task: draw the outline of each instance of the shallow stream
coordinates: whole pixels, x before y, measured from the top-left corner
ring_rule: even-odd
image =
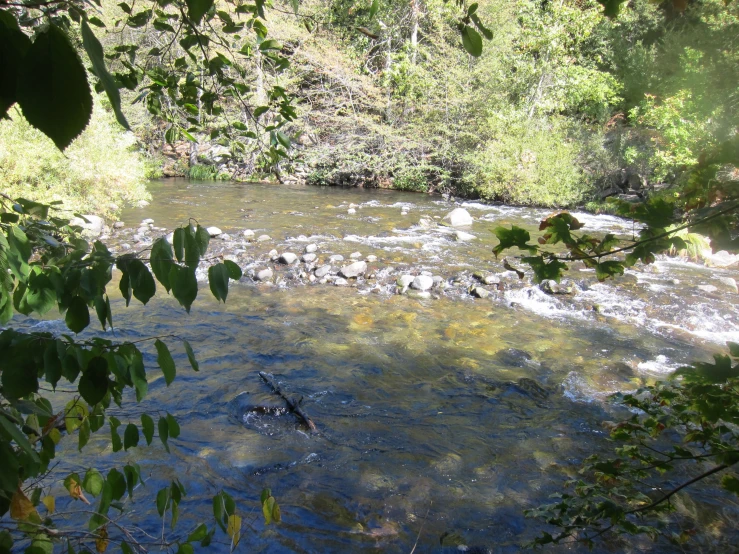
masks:
[[[177,417],[183,430],[168,456],[159,445],[113,455],[105,432],[80,455],[71,455],[69,470],[137,461],[151,477],[135,499],[138,514],[155,513],[148,500],[171,478],[178,476],[188,489],[178,529],[185,535],[198,520],[211,520],[210,497],[221,487],[231,492],[245,516],[242,552],[410,552],[417,541],[416,552],[456,552],[456,544],[489,548],[494,552],[514,552],[544,528],[537,521],[524,519],[522,511],[542,503],[574,474],[585,455],[611,447],[600,422],[624,416],[606,403],[608,393],[634,388],[693,359],[706,359],[728,340],[739,341],[739,296],[720,277],[737,277],[736,271],[714,269],[668,258],[601,285],[592,273],[577,267],[571,272],[575,294],[553,295],[505,270],[492,256],[494,226],[513,223],[534,230],[546,211],[462,202],[476,221],[464,230],[477,238],[459,241],[454,230],[437,224],[456,205],[451,199],[378,190],[352,190],[168,180],[152,184],[152,205],[123,213],[126,227],[110,239],[120,250],[144,248],[149,240],[194,217],[204,226],[216,225],[230,237],[210,242],[252,275],[261,268],[274,268],[272,283],[256,283],[248,276],[230,288],[227,305],[217,304],[203,288],[189,316],[162,293],[146,307],[125,308],[121,300],[114,301],[115,336],[121,340],[175,334],[191,341],[202,369],[194,374],[177,345],[178,378],[168,389],[158,371],[150,370],[150,394],[142,404],[129,403],[119,419],[137,421],[140,412],[168,411]],[[698,493],[685,510],[713,529],[713,543],[697,541],[690,551],[723,551],[722,540],[731,540],[739,510],[723,497]],[[341,254],[347,263],[354,252],[370,260],[367,278],[341,286],[310,281],[311,268]],[[302,406],[321,432],[312,436],[292,416],[251,411],[249,406],[281,406],[257,372],[272,373],[287,393],[303,397]],[[441,279],[428,298],[397,294],[396,277],[425,271]],[[588,231],[633,235],[632,224],[614,217],[580,214]],[[270,251],[302,253],[307,244],[317,244],[317,263],[286,268],[270,259]],[[269,486],[282,509],[283,523],[265,527],[259,511],[259,493]],[[498,277],[487,298],[477,299],[467,293],[475,271]],[[595,551],[672,552],[638,538],[629,545],[601,543]],[[245,228],[271,237],[263,243],[242,238]],[[63,323],[43,320],[34,326],[62,332]],[[154,219],[149,232],[137,231],[140,220]],[[149,517],[151,532],[160,533],[161,522]]]

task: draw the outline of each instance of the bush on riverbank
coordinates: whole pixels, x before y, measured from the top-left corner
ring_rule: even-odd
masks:
[[[108,216],[125,205],[150,198],[145,187],[148,176],[145,160],[135,149],[136,139],[133,134],[124,132],[112,115],[96,102],[89,126],[70,146],[63,154],[55,148],[51,140],[28,124],[18,109],[12,109],[9,113],[11,120],[0,121],[0,178],[3,183],[3,192],[12,197],[20,196],[45,203],[61,200],[66,210]]]

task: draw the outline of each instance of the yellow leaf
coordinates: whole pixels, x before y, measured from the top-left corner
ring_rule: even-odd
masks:
[[[109,543],[107,528],[104,526],[97,530],[98,536],[95,542],[97,553],[103,554],[107,550]]]
[[[40,520],[37,511],[31,502],[19,487],[12,496],[10,508],[10,514],[13,519],[23,521],[29,520],[35,515],[35,519]]]
[[[281,511],[276,501],[275,500],[272,510],[272,520],[278,523],[281,522]]]
[[[229,516],[228,520],[227,533],[232,540],[234,547],[237,546],[240,540],[241,518],[240,516],[234,514],[234,515]]]
[[[75,479],[71,479],[67,487],[71,497],[76,500],[80,500],[89,505],[90,503],[86,497],[81,489],[80,483]]]
[[[55,497],[51,496],[45,496],[42,500],[42,502],[46,508],[49,513],[49,514],[53,514],[55,511]]]

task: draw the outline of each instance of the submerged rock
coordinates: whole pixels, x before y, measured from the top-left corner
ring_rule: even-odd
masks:
[[[511,367],[525,367],[531,364],[533,360],[530,354],[522,350],[513,348],[503,349],[498,351],[494,356],[497,362],[504,366]]]
[[[468,226],[472,225],[473,221],[472,217],[466,209],[462,208],[456,208],[448,213],[443,219],[447,224],[454,227],[461,226]]]
[[[472,234],[461,231],[456,231],[455,235],[455,239],[460,242],[465,242],[470,241],[476,239],[476,236]]]

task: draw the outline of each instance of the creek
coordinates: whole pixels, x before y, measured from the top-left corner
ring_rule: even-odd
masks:
[[[454,229],[437,224],[456,205],[452,199],[391,191],[168,180],[151,183],[152,204],[123,212],[125,224],[109,241],[120,250],[141,250],[153,238],[194,217],[204,226],[217,225],[229,238],[213,237],[211,247],[239,263],[247,273],[240,283],[232,283],[226,305],[216,303],[203,286],[189,316],[161,291],[147,306],[125,307],[120,297],[113,302],[115,337],[123,341],[173,333],[190,341],[200,362],[200,373],[192,373],[176,340],[169,339],[179,369],[176,381],[168,388],[158,371],[149,370],[150,394],[142,403],[128,402],[118,418],[137,422],[140,413],[171,412],[183,428],[169,456],[160,445],[112,454],[107,431],[100,431],[80,455],[70,442],[63,470],[81,471],[94,462],[100,470],[134,460],[143,467],[149,482],[135,494],[136,521],[156,536],[162,528],[151,501],[158,489],[177,476],[187,488],[178,529],[185,536],[198,521],[212,521],[210,497],[222,487],[233,495],[243,514],[242,552],[410,552],[417,540],[416,552],[457,552],[456,543],[513,553],[543,529],[539,522],[523,518],[522,511],[542,503],[574,475],[584,456],[612,448],[600,423],[628,415],[608,405],[607,394],[659,378],[683,364],[722,351],[725,340],[739,341],[738,294],[726,284],[737,272],[666,258],[606,283],[597,283],[593,273],[576,265],[570,274],[572,294],[552,294],[508,271],[492,255],[494,226],[514,224],[529,228],[535,238],[539,221],[548,211],[460,202],[476,220],[463,230],[476,238],[459,241]],[[721,495],[697,489],[684,510],[715,530],[714,543],[698,541],[695,551],[720,551],[734,532],[739,509]],[[249,406],[281,406],[281,402],[259,378],[259,370],[273,374],[286,392],[303,397],[302,405],[321,433],[311,436],[292,414],[252,411]],[[335,273],[357,251],[362,261],[371,255],[366,277],[337,287],[330,272],[326,283],[310,282],[311,269],[340,254],[346,261],[333,263]],[[578,214],[587,231],[632,236],[633,224],[615,217]],[[425,272],[440,277],[429,295],[397,294],[396,278]],[[282,524],[265,526],[259,510],[260,490],[270,487],[282,510]],[[286,267],[270,259],[270,251],[302,253],[308,243],[317,245],[317,261]],[[647,539],[633,539],[629,544],[601,543],[595,551],[672,552],[651,546]],[[477,271],[490,276],[486,299],[469,295]],[[63,322],[28,320],[27,325],[63,333]],[[257,283],[249,276],[268,266],[275,272],[271,283]],[[245,228],[271,238],[262,242],[243,238]],[[137,231],[139,221],[152,218],[155,229]],[[147,348],[147,362],[154,367],[154,349]]]

